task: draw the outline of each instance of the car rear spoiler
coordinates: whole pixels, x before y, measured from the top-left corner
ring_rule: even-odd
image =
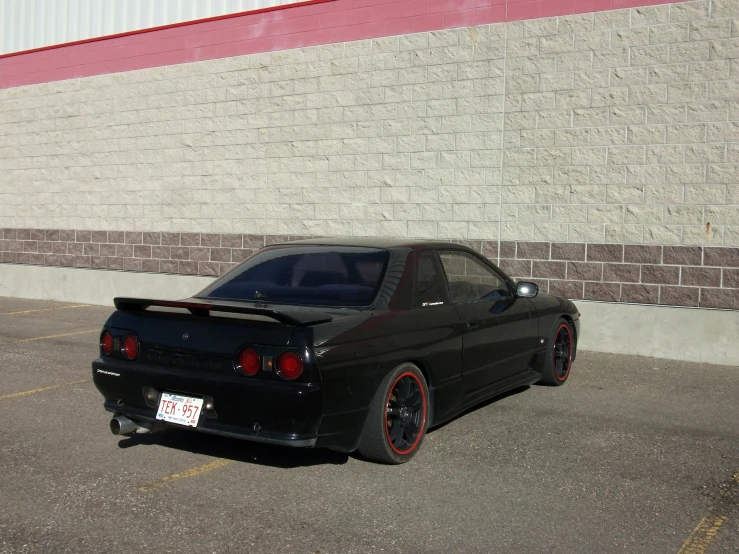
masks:
[[[114,304],[117,309],[125,311],[144,311],[153,306],[159,307],[182,308],[189,310],[194,316],[207,317],[213,312],[221,312],[256,315],[268,317],[286,325],[295,326],[308,326],[332,321],[333,317],[319,309],[296,307],[287,307],[279,310],[268,307],[262,307],[234,301],[216,301],[194,298],[176,301],[121,297],[115,297]]]

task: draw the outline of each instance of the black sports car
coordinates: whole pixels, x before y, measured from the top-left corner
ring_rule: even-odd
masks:
[[[477,403],[514,388],[535,383],[558,385],[565,383],[575,356],[580,317],[573,302],[539,293],[536,283],[514,282],[490,262],[472,250],[452,243],[377,239],[324,239],[291,242],[266,247],[192,298],[180,301],[119,298],[100,336],[100,357],[92,363],[94,383],[105,398],[105,409],[115,414],[110,427],[115,434],[129,434],[141,427],[152,431],[172,424],[202,432],[288,446],[327,447],[346,452],[358,450],[365,458],[386,463],[405,463],[418,451],[427,428],[443,423]]]

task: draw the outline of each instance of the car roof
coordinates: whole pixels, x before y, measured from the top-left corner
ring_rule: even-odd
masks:
[[[450,241],[436,241],[417,239],[362,237],[329,237],[325,238],[314,238],[282,242],[268,245],[272,246],[306,245],[325,246],[336,246],[361,247],[387,249],[411,249],[415,250],[434,249],[447,249],[451,247],[467,250],[472,250],[467,247]]]

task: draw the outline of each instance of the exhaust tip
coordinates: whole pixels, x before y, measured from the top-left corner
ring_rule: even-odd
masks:
[[[113,435],[125,435],[130,434],[135,432],[139,427],[135,422],[124,416],[118,416],[111,419],[110,424],[110,428]]]

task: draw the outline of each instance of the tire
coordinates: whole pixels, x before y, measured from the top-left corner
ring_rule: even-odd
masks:
[[[576,343],[574,334],[571,324],[563,318],[559,318],[553,327],[545,354],[543,365],[541,384],[553,386],[560,386],[564,384],[569,376],[575,351]]]
[[[429,396],[427,384],[421,372],[414,364],[405,363],[398,366],[385,377],[380,384],[371,403],[360,440],[358,451],[365,459],[386,464],[401,464],[410,460],[420,448],[427,429],[429,418]]]

